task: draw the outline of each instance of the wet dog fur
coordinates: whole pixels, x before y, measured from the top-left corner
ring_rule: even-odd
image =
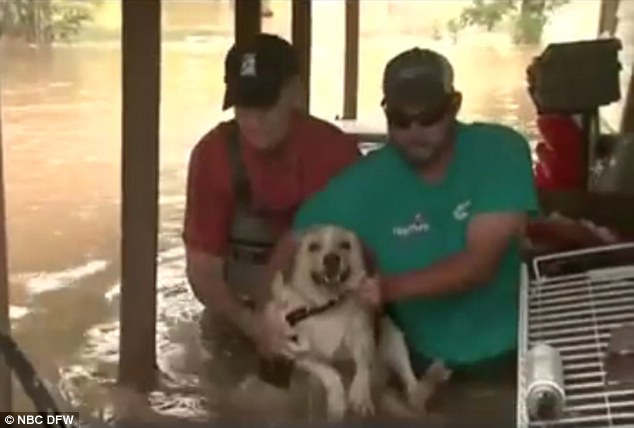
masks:
[[[351,412],[360,416],[376,415],[377,402],[386,396],[388,374],[394,375],[403,387],[404,396],[402,416],[423,416],[426,412],[426,405],[436,386],[449,378],[450,373],[439,360],[434,362],[422,378],[417,379],[412,368],[403,334],[386,314],[372,312],[355,298],[353,292],[367,276],[372,275],[372,264],[358,237],[350,231],[331,225],[314,227],[303,233],[292,261],[286,269],[277,273],[272,285],[270,305],[283,312],[283,316],[301,307],[318,307],[333,301],[338,303],[323,312],[305,319],[294,326],[295,340],[292,348],[296,354],[295,367],[318,379],[326,393],[327,418],[332,421],[341,420]],[[352,361],[354,368],[352,379],[346,390],[341,374],[335,367],[335,362]]]

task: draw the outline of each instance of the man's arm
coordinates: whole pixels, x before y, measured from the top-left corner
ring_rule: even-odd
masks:
[[[383,281],[382,294],[384,301],[388,302],[413,297],[433,296],[464,291],[487,283],[493,279],[504,253],[513,240],[519,237],[526,225],[526,215],[522,213],[490,213],[477,215],[469,224],[466,249],[460,253],[420,271],[385,278]]]
[[[519,239],[527,224],[529,215],[538,212],[538,200],[533,175],[529,145],[523,136],[505,127],[493,127],[487,135],[487,144],[479,147],[487,153],[480,153],[482,163],[478,177],[477,190],[471,209],[471,219],[467,229],[466,244],[464,250],[448,258],[419,271],[408,274],[385,278],[382,290],[385,300],[392,301],[414,296],[433,296],[464,291],[489,283],[497,274],[501,261],[506,251],[513,241]]]
[[[186,252],[186,273],[193,293],[202,304],[233,322],[248,335],[251,329],[250,315],[243,306],[233,295],[224,279],[224,258],[228,243],[228,235],[231,224],[233,210],[228,187],[223,185],[221,179],[225,174],[226,167],[221,161],[221,154],[215,150],[214,142],[204,140],[195,147],[190,159],[187,182],[187,195],[183,236]]]
[[[229,285],[224,281],[223,275],[224,259],[220,257],[195,249],[186,248],[187,278],[197,299],[207,307],[230,321],[248,335],[253,335],[253,315],[233,295],[230,291]]]

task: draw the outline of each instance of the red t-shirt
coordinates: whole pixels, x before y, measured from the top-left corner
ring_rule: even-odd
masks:
[[[296,210],[307,198],[325,186],[329,179],[357,160],[360,156],[356,139],[340,130],[335,126],[317,118],[297,113],[292,117],[283,155],[274,158],[260,152],[241,141],[242,158],[251,184],[253,202],[264,210],[273,213],[269,219],[272,224],[280,233],[289,228]],[[232,168],[225,138],[228,130],[228,122],[223,122],[204,136],[193,149],[190,159],[187,183],[187,196],[183,237],[186,245],[214,255],[225,256],[228,245],[235,200],[232,178]]]
[[[537,118],[537,125],[543,139],[537,146],[536,150],[538,161],[535,170],[535,177],[538,188],[552,190],[569,190],[580,189],[584,187],[582,171],[583,165],[582,151],[584,146],[582,132],[570,116],[552,114],[554,115],[542,115]]]

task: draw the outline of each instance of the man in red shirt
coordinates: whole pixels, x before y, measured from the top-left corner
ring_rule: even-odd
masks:
[[[581,129],[572,116],[561,114],[542,114],[537,116],[537,126],[543,139],[537,144],[536,151],[538,161],[535,167],[536,184],[540,189],[551,190],[580,190],[584,188],[582,169],[583,161],[582,156],[583,138]]]
[[[583,162],[582,151],[584,146],[582,128],[577,124],[573,115],[558,113],[551,113],[544,111],[535,92],[535,69],[537,60],[533,60],[527,69],[528,92],[536,108],[537,114],[537,126],[542,138],[536,147],[537,162],[534,169],[536,183],[539,189],[546,190],[579,190],[584,188],[583,175]]]
[[[275,35],[261,34],[243,46],[232,46],[225,59],[225,76],[226,90],[223,109],[234,107],[235,120],[221,123],[206,134],[193,149],[189,165],[184,232],[188,279],[195,295],[215,317],[228,321],[253,340],[262,354],[278,348],[282,338],[277,329],[281,327],[258,311],[252,310],[240,299],[257,300],[262,269],[277,238],[289,228],[296,210],[304,200],[323,187],[329,179],[351,164],[360,156],[357,141],[329,123],[301,113],[297,109],[301,86],[298,59],[292,45]]]

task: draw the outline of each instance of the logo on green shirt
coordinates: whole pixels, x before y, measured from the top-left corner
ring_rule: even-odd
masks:
[[[412,222],[404,226],[393,226],[393,235],[400,237],[407,237],[414,234],[424,233],[430,231],[430,225],[425,219],[422,213],[417,213],[414,217]]]
[[[469,209],[471,205],[471,200],[467,200],[467,201],[462,202],[457,205],[453,212],[453,216],[455,220],[459,221],[463,221],[469,217]]]

